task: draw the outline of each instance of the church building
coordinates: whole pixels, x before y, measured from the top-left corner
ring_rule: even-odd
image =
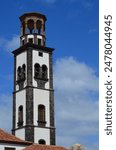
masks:
[[[13,117],[12,136],[1,129],[0,130],[0,150],[22,150],[20,149],[29,150],[53,150],[68,150],[65,147],[55,146],[56,142],[55,128],[54,119],[54,99],[53,76],[53,70],[52,57],[54,48],[48,47],[46,45],[45,24],[47,19],[46,16],[40,13],[33,12],[31,13],[26,13],[20,16],[21,27],[20,42],[20,47],[13,51],[14,59],[14,78],[13,101]],[[71,149],[73,150],[83,150],[81,146],[77,145]]]

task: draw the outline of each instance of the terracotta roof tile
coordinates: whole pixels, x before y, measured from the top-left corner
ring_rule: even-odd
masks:
[[[20,144],[29,145],[33,143],[29,142],[28,142],[20,139],[11,134],[7,133],[7,132],[1,129],[0,130],[0,143],[11,143]]]
[[[48,145],[34,144],[32,145],[27,147],[23,150],[69,150],[64,147],[58,146]]]

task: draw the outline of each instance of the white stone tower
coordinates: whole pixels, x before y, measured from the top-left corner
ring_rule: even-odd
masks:
[[[18,137],[28,141],[34,142],[35,143],[51,145],[55,145],[55,138],[54,115],[54,96],[53,83],[52,60],[52,53],[54,49],[46,47],[45,26],[46,16],[42,14],[38,13],[25,13],[20,17],[21,25],[20,47],[12,52],[14,55],[14,81],[13,104],[13,126],[12,133]]]

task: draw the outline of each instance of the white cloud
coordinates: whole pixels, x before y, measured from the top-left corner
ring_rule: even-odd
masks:
[[[19,47],[19,36],[15,36],[13,37],[12,38],[12,39],[8,41],[7,42],[5,48],[6,46],[6,49],[11,51]]]
[[[94,91],[94,92],[98,91],[98,79],[95,74],[94,70],[86,65],[85,63],[81,63],[76,60],[75,61],[72,57],[68,57],[70,58],[61,59],[56,62],[55,71],[55,82],[54,80],[57,89],[61,90],[64,89],[67,91],[68,91],[72,92],[76,90],[76,92],[78,87],[78,91],[84,92],[89,91]],[[62,87],[61,84],[61,83],[62,82],[62,83]],[[57,66],[57,70],[56,68]]]
[[[54,67],[54,74],[55,92],[56,114],[56,122],[58,137],[57,137],[59,145],[71,146],[72,144],[79,143],[83,144],[87,147],[86,150],[89,150],[90,147],[95,147],[95,142],[92,142],[90,146],[89,141],[94,137],[98,136],[98,78],[95,73],[95,71],[84,63],[80,62],[71,57],[68,58],[58,59]],[[96,149],[93,150],[97,150],[98,146],[97,144]]]
[[[8,94],[4,94],[0,95],[0,128],[4,129],[10,132],[11,130],[11,124],[12,118],[11,113],[12,105],[11,107],[12,101],[12,96]]]
[[[5,39],[7,38],[0,37],[0,43],[1,43],[0,47],[5,50],[9,52],[10,50],[10,52],[14,50],[19,47],[19,41],[20,39],[18,35],[14,35],[11,39]]]

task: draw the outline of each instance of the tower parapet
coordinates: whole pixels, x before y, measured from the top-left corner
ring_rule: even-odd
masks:
[[[21,27],[20,41],[20,45],[22,46],[27,43],[29,42],[35,44],[39,46],[45,46],[46,44],[45,29],[45,24],[46,20],[47,20],[45,15],[38,13],[32,12],[34,13],[26,13],[21,16],[20,15]]]

